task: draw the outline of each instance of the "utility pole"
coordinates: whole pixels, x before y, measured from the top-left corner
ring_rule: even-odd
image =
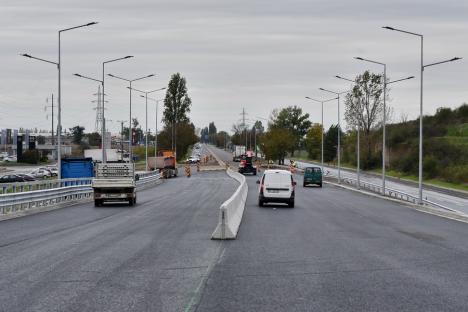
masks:
[[[120,142],[121,148],[121,161],[123,162],[124,147],[123,144],[124,138],[123,134],[124,132],[123,125],[125,121],[123,120],[120,120],[116,121],[121,123],[121,138]]]
[[[247,144],[248,146],[247,141],[248,143],[247,138],[247,132],[245,120],[245,116],[247,113],[246,114],[245,109],[244,107],[241,114],[242,116],[242,125],[244,129],[245,133],[245,143],[246,141],[245,145],[246,151],[247,149]]]
[[[51,106],[45,106],[45,110],[47,110],[48,107],[51,107],[51,114],[52,118],[51,123],[51,129],[52,141],[52,145],[55,145],[54,132],[54,96],[52,93],[51,98]],[[46,103],[48,103],[48,97],[46,100]]]

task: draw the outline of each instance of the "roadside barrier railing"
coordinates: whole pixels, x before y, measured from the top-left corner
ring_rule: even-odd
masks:
[[[382,194],[382,186],[380,185],[364,181],[359,181],[359,186],[357,179],[342,176],[341,178],[342,184],[347,184],[353,186],[358,189],[362,189],[384,196],[396,199],[414,204],[418,204],[419,200],[417,196],[398,190],[386,187],[385,190],[385,194]],[[456,210],[437,203],[430,201],[426,199],[423,199],[423,205],[430,206],[454,212],[459,212]],[[336,175],[328,173],[325,177],[333,178],[337,178]]]
[[[27,192],[41,190],[53,189],[60,188],[68,186],[89,185],[91,184],[92,178],[70,178],[59,180],[57,179],[43,180],[27,182],[5,183],[0,183],[0,194],[7,194],[23,192]]]
[[[23,192],[18,192],[4,193],[0,194],[0,215],[47,206],[55,205],[68,202],[73,202],[92,198],[93,192],[91,185],[92,178],[84,178],[82,179],[64,179],[60,181],[56,180],[52,185],[41,185],[41,187],[48,187],[44,189],[27,190],[29,186],[23,184]],[[161,176],[159,172],[155,172],[140,173],[138,181],[136,182],[137,188],[139,188],[159,181]],[[34,185],[30,188],[34,189]]]

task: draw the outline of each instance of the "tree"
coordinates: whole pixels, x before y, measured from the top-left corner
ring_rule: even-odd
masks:
[[[69,128],[70,131],[72,136],[72,142],[76,144],[81,144],[85,128],[81,126],[78,125],[72,128]]]
[[[329,129],[326,133],[324,137],[324,162],[329,162],[334,160],[337,156],[337,152],[338,130],[338,126],[336,125],[331,125]],[[342,131],[340,134],[341,143],[344,135]]]
[[[311,123],[308,119],[309,117],[309,113],[303,114],[301,108],[296,106],[290,106],[279,111],[274,111],[272,115],[272,122],[270,126],[272,128],[278,128],[287,129],[293,137],[293,144],[290,145],[289,151],[293,157],[295,150],[299,149],[303,140],[303,139],[311,125]]]
[[[352,90],[346,95],[345,102],[345,119],[350,127],[359,127],[364,133],[367,148],[366,151],[366,162],[369,162],[371,158],[371,146],[370,133],[372,129],[378,126],[382,123],[383,109],[383,75],[370,73],[369,71],[365,71],[363,74],[356,77],[356,82]],[[387,89],[387,99],[389,94]]]
[[[293,147],[294,143],[294,136],[288,129],[282,128],[271,128],[270,130],[264,133],[261,137],[260,143],[260,147],[266,158],[273,160],[278,160],[278,164],[284,164],[284,159],[287,155],[287,151]]]
[[[322,133],[323,129],[322,130],[322,125],[317,123],[314,123],[309,129],[306,135],[305,141],[305,145],[308,153],[308,157],[311,159],[315,159],[316,160],[321,158]]]
[[[211,143],[215,143],[217,131],[217,129],[214,123],[215,122],[210,122],[208,127],[209,141]]]
[[[191,100],[187,93],[186,79],[180,75],[180,72],[172,75],[167,88],[164,104],[163,120],[166,125],[171,127],[171,139],[173,150],[177,145],[176,141],[177,139],[177,129],[176,125],[179,123],[188,123],[189,119],[187,115],[190,111],[191,105]]]
[[[95,132],[94,132],[86,135],[88,139],[88,144],[91,146],[100,146],[101,144],[101,135],[99,133]]]
[[[177,133],[179,134],[179,138],[176,143],[177,143],[177,160],[184,159],[187,153],[189,146],[195,144],[199,139],[196,135],[195,131],[195,127],[192,123],[186,122],[182,122],[177,124]],[[172,126],[166,125],[162,131],[158,133],[158,150],[172,149]]]

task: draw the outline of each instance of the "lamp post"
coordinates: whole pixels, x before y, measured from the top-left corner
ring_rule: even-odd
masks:
[[[338,98],[334,98],[325,100],[319,100],[311,98],[307,96],[305,98],[313,101],[321,103],[321,124],[322,128],[321,133],[321,165],[322,175],[324,171],[324,133],[323,114],[323,104],[326,102],[333,101],[331,100],[335,100]]]
[[[355,57],[355,59],[376,64],[381,65],[384,67],[383,79],[383,124],[382,131],[383,135],[382,144],[382,195],[385,195],[386,177],[386,171],[385,173],[386,167],[386,90],[387,86],[386,75],[386,64],[384,63],[379,62],[367,59],[360,57]]]
[[[436,65],[450,62],[462,59],[463,58],[458,57],[426,65],[424,65],[423,56],[423,52],[424,48],[423,41],[424,38],[422,34],[420,34],[387,26],[382,27],[382,28],[403,33],[410,35],[420,37],[420,114],[419,119],[420,123],[419,132],[419,204],[423,204],[422,193],[423,167],[423,78],[424,68],[427,67]]]
[[[341,92],[337,92],[329,90],[323,88],[319,88],[319,90],[331,93],[337,95],[338,113],[338,146],[337,150],[338,166],[338,182],[340,185],[341,181],[341,166],[340,168],[341,160],[341,150],[340,152],[341,147],[341,143],[340,142],[341,138],[340,131],[341,133],[340,120],[340,95],[344,93],[347,93],[348,91]]]
[[[124,141],[123,132],[123,126],[126,121],[122,120],[117,120],[121,125],[121,134],[120,132],[121,136],[120,142],[121,148],[121,160],[123,163],[123,149],[124,151],[123,144],[123,139]]]
[[[154,90],[148,91],[144,91],[137,89],[134,88],[132,89],[138,92],[143,93],[146,95],[144,96],[140,95],[143,97],[145,97],[146,101],[145,108],[145,120],[146,118],[145,127],[145,155],[146,171],[149,171],[148,162],[148,94],[151,93],[158,91],[160,91],[165,89],[167,88],[162,88]]]
[[[104,115],[105,113],[105,92],[104,87],[105,89],[105,65],[108,63],[114,62],[131,58],[133,58],[133,56],[124,56],[126,57],[122,57],[105,61],[102,64],[102,120],[103,118],[102,127],[102,155],[103,163],[106,163],[106,149],[105,145],[106,139],[106,120]]]
[[[112,74],[108,74],[108,76],[125,81],[129,83],[129,88],[128,86],[129,92],[129,158],[130,156],[129,162],[133,162],[132,139],[132,82],[140,80],[154,76],[154,74],[152,74],[133,79],[129,79],[118,76],[116,76]]]
[[[155,118],[156,116],[155,129],[155,157],[157,157],[157,143],[158,125],[158,110],[159,102],[164,100],[165,99],[160,99],[158,100],[153,98],[149,98],[148,96],[148,99],[153,101],[156,102],[156,113]],[[145,96],[141,95],[139,96],[143,97]]]
[[[21,54],[22,56],[41,61],[56,65],[58,70],[58,110],[57,117],[58,121],[57,130],[57,163],[58,171],[57,178],[61,180],[61,135],[62,131],[61,116],[61,36],[62,32],[64,32],[84,27],[91,26],[97,24],[97,22],[91,22],[89,23],[64,29],[58,31],[58,62],[49,61],[44,59],[32,56],[28,54]]]

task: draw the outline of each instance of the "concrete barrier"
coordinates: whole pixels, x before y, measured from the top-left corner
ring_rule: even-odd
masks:
[[[244,176],[230,169],[225,172],[231,177],[237,180],[240,184],[234,194],[220,206],[218,225],[212,235],[212,239],[235,239],[242,219],[248,192],[248,187]]]

